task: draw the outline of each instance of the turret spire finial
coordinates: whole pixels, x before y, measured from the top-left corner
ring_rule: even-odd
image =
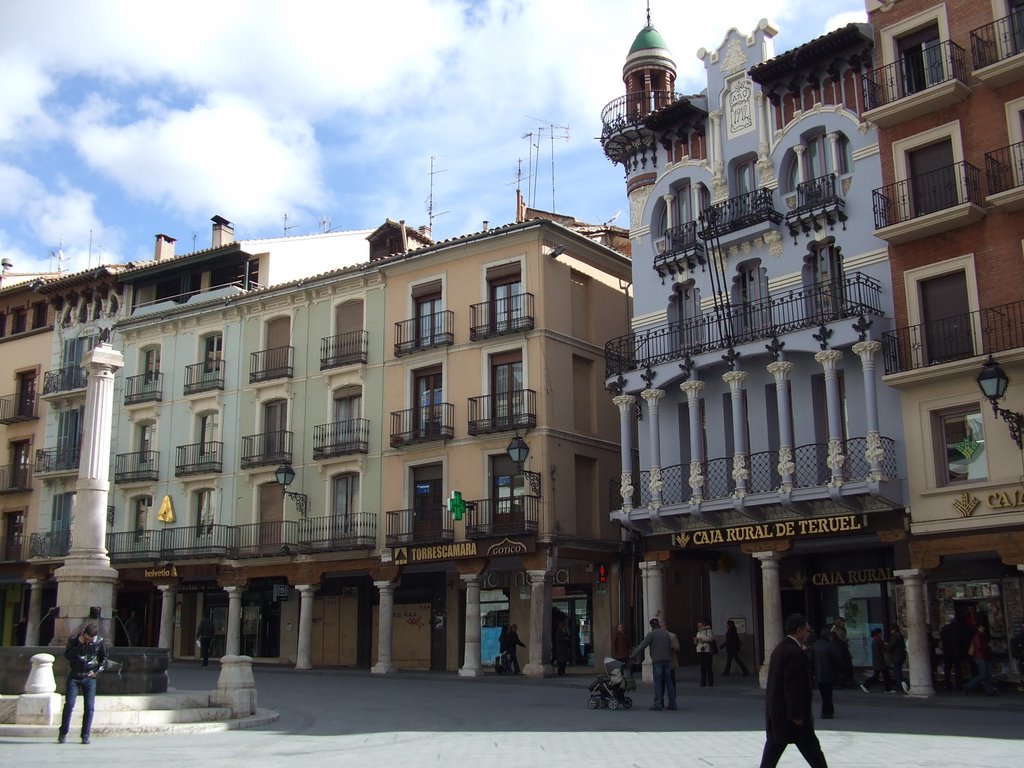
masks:
[[[651,26],[650,2],[650,0],[647,0],[646,7],[646,22],[647,26]]]

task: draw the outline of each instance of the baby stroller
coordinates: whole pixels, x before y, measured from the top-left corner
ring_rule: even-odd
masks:
[[[496,673],[500,675],[510,675],[514,674],[514,666],[512,660],[511,654],[506,651],[502,651],[495,659],[494,668]]]
[[[604,664],[607,673],[599,675],[589,686],[590,696],[587,704],[590,709],[606,708],[613,709],[630,709],[633,701],[627,693],[635,689],[635,681],[630,678],[628,670],[624,663],[610,657],[605,657]]]

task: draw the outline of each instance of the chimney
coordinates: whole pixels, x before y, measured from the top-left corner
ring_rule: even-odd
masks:
[[[219,215],[215,215],[210,219],[213,223],[212,232],[212,247],[220,247],[234,242],[234,232],[232,223]]]
[[[428,225],[422,225],[417,228],[420,234],[426,236],[424,237],[430,238],[432,233],[431,227]]]
[[[164,234],[157,234],[156,238],[154,260],[161,261],[174,258],[175,245],[176,239]]]
[[[489,221],[487,220],[483,220],[482,223],[482,229],[483,231],[487,231],[489,227]]]

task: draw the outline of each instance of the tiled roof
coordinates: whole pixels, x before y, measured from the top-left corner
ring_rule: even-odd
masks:
[[[785,79],[797,73],[832,63],[835,58],[849,52],[871,48],[873,44],[873,33],[869,24],[851,23],[839,29],[823,35],[753,67],[748,72],[754,81],[763,86]]]

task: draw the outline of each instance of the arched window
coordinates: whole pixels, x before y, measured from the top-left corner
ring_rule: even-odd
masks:
[[[671,302],[672,314],[678,323],[679,331],[679,343],[680,349],[690,354],[696,354],[704,340],[704,329],[701,310],[700,292],[694,280],[689,280],[674,284]]]
[[[802,280],[805,291],[805,305],[810,324],[818,324],[839,319],[843,313],[845,282],[844,284],[841,249],[836,244],[833,236],[809,244],[802,271]]]
[[[733,317],[733,333],[740,340],[755,339],[771,328],[771,311],[768,299],[768,281],[766,271],[761,265],[760,259],[753,259],[737,265],[737,273],[733,280],[732,293]]]

